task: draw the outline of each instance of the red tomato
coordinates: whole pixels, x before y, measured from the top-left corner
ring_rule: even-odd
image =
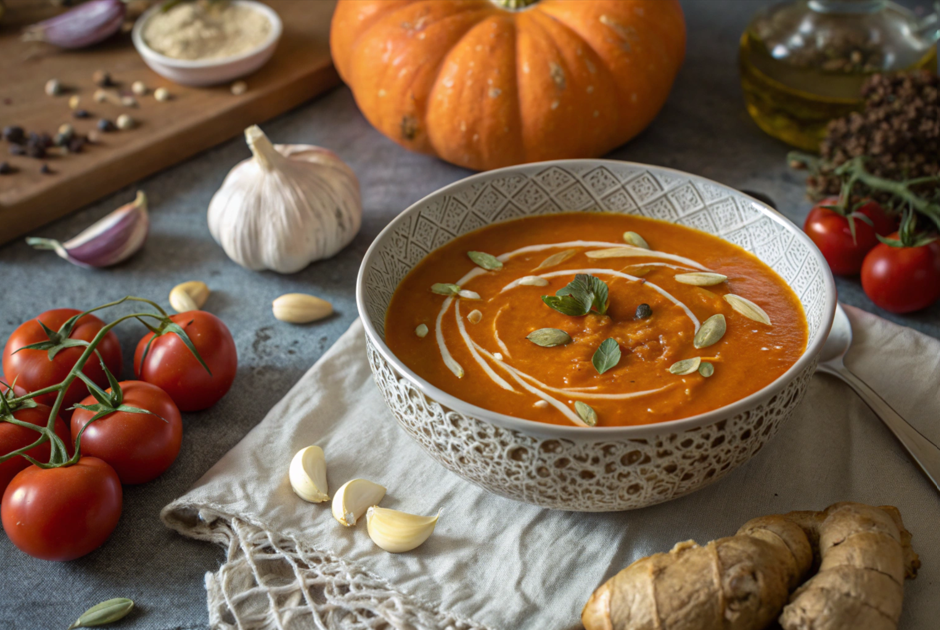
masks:
[[[877,202],[868,202],[856,211],[872,220],[874,227],[870,226],[862,219],[855,218],[856,239],[853,241],[848,219],[833,211],[821,206],[838,204],[838,198],[829,198],[822,201],[811,210],[804,225],[804,230],[824,256],[834,274],[843,275],[853,275],[859,273],[866,253],[879,243],[875,234],[886,236],[896,229],[895,220],[887,214]]]
[[[0,507],[0,516],[5,531],[10,539],[19,549],[36,558],[58,561],[71,560],[86,555],[103,544],[117,525],[122,509],[122,488],[117,474],[108,464],[94,457],[83,457],[73,466],[45,469],[31,465],[16,475],[5,490]]]
[[[161,388],[171,397],[181,411],[186,412],[202,410],[210,407],[223,397],[230,388],[237,372],[237,350],[231,334],[223,322],[212,314],[202,311],[191,311],[171,316],[172,320],[183,328],[211,371],[211,376],[176,334],[170,333],[164,334],[154,341],[142,366],[143,353],[154,333],[147,334],[137,345],[134,361],[134,370],[138,378]]]
[[[139,381],[128,381],[120,383],[123,394],[123,404],[149,411],[156,415],[118,411],[105,416],[92,423],[83,433],[80,442],[81,454],[99,458],[114,468],[123,484],[138,484],[147,482],[161,475],[175,460],[181,447],[182,425],[179,411],[169,396],[157,386]],[[83,409],[75,409],[71,419],[71,431],[75,437],[96,413]],[[95,405],[97,400],[90,396],[80,404]]]
[[[81,312],[73,309],[56,309],[45,312],[18,327],[9,338],[3,352],[2,364],[6,376],[18,386],[30,392],[57,384],[63,381],[84,351],[83,347],[66,348],[57,353],[54,359],[50,361],[46,350],[18,350],[24,346],[49,340],[39,323],[40,319],[50,329],[56,332],[66,320]],[[121,349],[116,335],[110,330],[97,348],[108,368],[118,378],[122,365]],[[75,325],[69,338],[90,341],[106,324],[93,315],[85,315]],[[66,418],[71,414],[66,410],[88,395],[87,386],[77,377],[67,390],[60,412]],[[91,357],[81,371],[100,387],[108,387],[108,380],[96,357]],[[47,394],[36,398],[37,402],[52,406],[56,398],[55,394]]]
[[[6,422],[0,422],[0,456],[7,454],[35,442],[41,436],[38,432]],[[14,411],[13,418],[39,426],[45,426],[51,411],[50,407],[40,404],[32,408],[22,408]],[[0,463],[0,495],[15,475],[31,464],[25,458],[17,456],[4,462]],[[67,428],[61,417],[57,417],[54,426],[55,433],[65,442],[67,452],[72,453],[71,439]],[[50,444],[46,442],[28,451],[27,455],[43,463],[48,462],[50,455]],[[0,394],[5,389],[0,384]]]
[[[940,299],[940,242],[935,241],[918,247],[892,247],[881,242],[866,256],[862,270],[862,286],[868,297],[879,307],[894,313],[907,313],[925,308]],[[899,235],[893,234],[891,238],[897,239]]]

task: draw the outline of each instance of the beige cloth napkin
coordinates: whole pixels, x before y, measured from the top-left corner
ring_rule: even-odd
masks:
[[[400,430],[380,397],[367,364],[362,325],[357,321],[254,430],[205,474],[187,494],[163,509],[164,523],[187,536],[213,541],[228,548],[227,560],[217,572],[205,575],[212,628],[356,629],[375,628],[542,630],[578,628],[581,607],[596,586],[636,559],[690,538],[702,542],[731,534],[750,517],[801,509],[819,509],[841,500],[898,506],[924,564],[920,577],[906,585],[902,629],[934,630],[940,618],[940,502],[936,493],[881,422],[848,387],[826,375],[814,378],[800,408],[763,452],[722,481],[682,499],[638,511],[607,514],[570,513],[542,509],[492,495],[440,467]],[[850,307],[856,342],[847,364],[934,442],[940,442],[940,342]],[[362,524],[344,529],[331,516],[329,504],[311,505],[294,496],[286,476],[290,459],[298,449],[316,443],[325,449],[331,491],[355,476],[379,482],[390,490],[382,505],[425,515],[444,509],[436,533],[413,553],[393,555],[374,547]]]

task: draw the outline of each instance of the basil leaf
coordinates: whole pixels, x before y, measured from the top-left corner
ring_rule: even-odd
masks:
[[[499,270],[503,268],[503,263],[490,254],[484,252],[470,251],[467,255],[475,264],[484,269],[489,270]]]
[[[436,294],[448,296],[457,296],[461,290],[459,285],[443,283],[437,283],[431,286],[431,291]]]
[[[599,314],[604,315],[607,311],[609,296],[609,290],[605,282],[594,276],[588,276],[590,279],[592,292],[594,296],[592,306]]]
[[[591,304],[590,300],[584,302],[570,296],[561,297],[555,296],[542,296],[543,302],[551,308],[565,315],[572,316],[585,316],[590,310]]]
[[[599,374],[602,374],[616,366],[619,362],[621,358],[621,351],[618,342],[612,338],[608,338],[601,344],[595,352],[592,358],[592,363]]]
[[[572,342],[570,335],[564,331],[552,328],[544,328],[532,332],[525,338],[540,347],[553,347],[567,344]]]

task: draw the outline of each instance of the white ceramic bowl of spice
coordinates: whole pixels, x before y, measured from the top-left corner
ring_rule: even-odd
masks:
[[[250,0],[232,0],[228,2],[210,2],[206,0],[188,0],[181,2],[168,2],[152,7],[136,21],[132,34],[133,43],[147,65],[160,75],[177,83],[190,86],[208,86],[227,82],[255,71],[266,63],[272,56],[282,33],[282,23],[276,12],[264,4]]]

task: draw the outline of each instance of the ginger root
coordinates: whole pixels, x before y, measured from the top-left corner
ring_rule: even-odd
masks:
[[[896,630],[901,611],[904,578],[914,578],[921,563],[909,544],[911,537],[895,507],[875,507],[854,503],[837,503],[821,512],[799,512],[755,518],[744,525],[735,536],[719,539],[701,547],[693,541],[680,542],[668,553],[660,553],[636,561],[599,587],[588,601],[581,615],[585,630],[761,630],[778,618],[783,630]]]

